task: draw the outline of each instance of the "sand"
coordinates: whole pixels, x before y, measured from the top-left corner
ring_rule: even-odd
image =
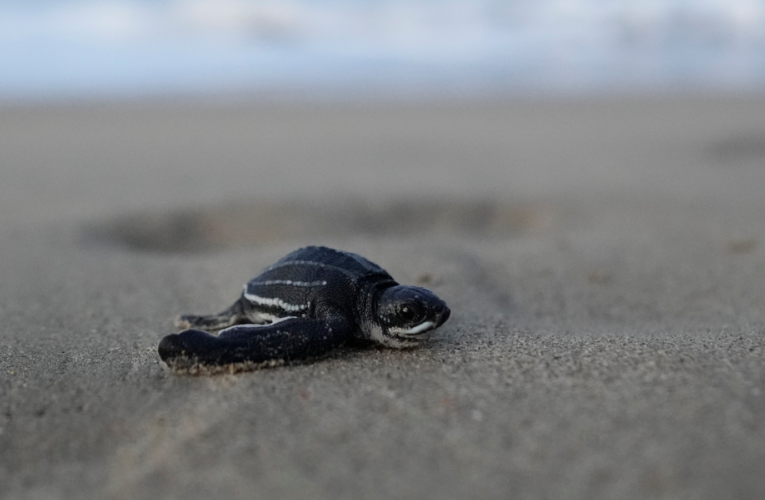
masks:
[[[765,205],[765,96],[658,97],[455,103],[318,104],[164,103],[4,107],[0,115],[0,495],[4,498],[570,498],[762,498],[765,494]],[[160,362],[155,349],[178,313],[208,313],[227,307],[237,296],[242,284],[291,249],[315,242],[358,252],[383,266],[402,282],[428,285],[452,307],[452,317],[424,347],[414,350],[346,349],[321,362],[234,375],[194,377],[172,375]]]

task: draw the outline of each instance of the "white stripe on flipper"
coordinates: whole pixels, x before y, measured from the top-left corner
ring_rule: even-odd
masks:
[[[286,320],[291,319],[298,318],[295,316],[288,316],[280,318],[274,320],[273,322],[268,325],[261,325],[264,326],[271,326],[271,325],[279,323]]]
[[[271,285],[287,285],[299,287],[308,287],[323,286],[327,285],[327,281],[321,280],[322,281],[305,282],[301,281],[283,280],[267,280],[269,281],[253,282],[248,283],[248,285],[262,285],[266,286]]]
[[[293,312],[304,310],[308,308],[307,304],[300,305],[290,304],[278,298],[266,298],[244,292],[245,298],[256,304],[267,306],[274,306],[279,307],[286,311]]]
[[[218,332],[218,338],[225,332],[229,330],[242,329],[242,327],[253,328],[262,328],[269,327],[273,325],[289,319],[298,318],[295,316],[285,316],[287,317],[277,318],[271,323],[267,324],[241,324],[232,326]]]
[[[288,316],[280,318],[275,318],[271,323],[265,324],[240,324],[229,327],[218,332],[218,336],[227,331],[228,330],[237,329],[241,329],[242,327],[253,328],[262,328],[269,327],[273,325],[289,319],[297,318],[297,316]]]
[[[293,318],[297,318],[297,316],[291,316],[279,317],[275,315],[266,313],[259,313],[259,319],[263,319],[268,321],[271,323],[254,325],[252,326],[269,326],[273,324],[284,320]]]

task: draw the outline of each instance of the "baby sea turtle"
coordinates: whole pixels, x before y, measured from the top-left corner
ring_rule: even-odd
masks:
[[[449,318],[450,310],[442,300],[425,288],[400,285],[381,267],[356,254],[323,247],[310,246],[292,252],[247,283],[241,296],[231,307],[216,315],[203,316],[185,315],[177,319],[176,326],[188,330],[162,338],[158,349],[160,357],[174,370],[195,373],[233,372],[283,364],[318,357],[352,339],[367,339],[392,348],[412,347],[427,339],[429,332],[440,326]],[[205,332],[223,330],[216,336]]]

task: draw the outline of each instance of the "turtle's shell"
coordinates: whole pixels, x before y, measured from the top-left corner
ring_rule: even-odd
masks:
[[[309,264],[321,264],[328,267],[336,268],[343,271],[348,276],[358,279],[369,277],[372,275],[379,275],[381,279],[393,279],[384,269],[361,256],[353,253],[341,251],[321,246],[309,246],[297,250],[289,254],[281,259],[267,270],[274,268],[280,267],[287,263],[293,263],[298,264],[302,262]]]
[[[345,309],[347,315],[366,302],[367,297],[359,294],[372,291],[375,286],[391,287],[398,284],[387,272],[377,265],[358,255],[323,247],[310,246],[294,251],[263,271],[245,286],[244,296],[254,308],[264,314],[277,317],[289,316],[308,311],[318,314],[313,308],[317,300],[321,302],[330,302]]]

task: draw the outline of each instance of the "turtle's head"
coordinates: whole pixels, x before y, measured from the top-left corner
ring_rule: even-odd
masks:
[[[406,347],[415,345],[420,341],[428,338],[429,332],[441,326],[450,316],[450,310],[443,301],[429,290],[419,287],[398,285],[384,290],[377,301],[375,322],[378,327],[372,336],[376,340],[391,347]]]

